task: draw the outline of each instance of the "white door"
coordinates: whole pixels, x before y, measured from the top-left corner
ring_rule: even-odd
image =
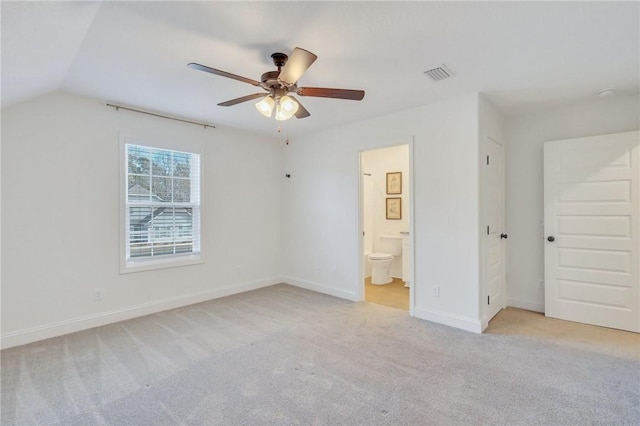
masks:
[[[639,271],[640,255],[640,164],[639,131],[618,134],[551,142],[544,144],[545,292],[545,314],[551,317],[631,331],[640,332],[640,275]]]
[[[487,145],[488,153],[485,166],[486,174],[486,196],[485,203],[487,222],[485,240],[485,278],[487,289],[487,298],[485,302],[487,306],[487,320],[493,318],[505,305],[504,240],[507,236],[504,229],[504,198],[503,147],[497,142],[488,137]]]

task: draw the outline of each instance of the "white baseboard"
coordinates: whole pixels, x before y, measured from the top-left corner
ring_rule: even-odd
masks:
[[[489,321],[491,321],[486,318],[483,318],[481,321],[481,334],[482,332],[483,334],[487,327],[488,329]]]
[[[482,324],[480,320],[461,316],[420,307],[415,307],[414,312],[414,316],[418,318],[449,326],[460,329],[476,333],[482,333]]]
[[[516,299],[512,298],[507,298],[507,306],[512,307],[543,313],[545,312],[544,305],[543,303],[530,302]]]
[[[267,279],[253,281],[215,289],[207,290],[162,300],[127,307],[115,310],[62,321],[4,334],[0,337],[0,348],[5,349],[71,333],[134,318],[210,300],[278,284],[283,282],[282,277],[274,277]]]
[[[323,284],[289,276],[282,277],[284,283],[288,284],[313,291],[320,293],[326,294],[340,298],[345,299],[352,301],[358,301],[357,297],[355,292],[351,292],[340,289]]]

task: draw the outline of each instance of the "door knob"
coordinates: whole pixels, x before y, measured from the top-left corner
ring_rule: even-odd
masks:
[[[548,236],[547,239],[550,243],[551,242],[555,241],[555,237],[553,236]]]
[[[500,238],[502,239],[506,239],[508,238],[508,234],[504,233],[501,233]]]

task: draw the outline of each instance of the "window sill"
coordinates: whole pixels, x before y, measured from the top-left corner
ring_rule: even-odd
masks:
[[[121,266],[120,271],[121,274],[140,272],[169,268],[186,266],[200,264],[204,263],[201,254],[191,254],[193,255],[174,256],[166,258],[156,259],[133,260],[127,261]]]

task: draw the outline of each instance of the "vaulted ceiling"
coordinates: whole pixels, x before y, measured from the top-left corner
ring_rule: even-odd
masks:
[[[3,107],[53,91],[63,90],[113,102],[274,136],[278,123],[289,136],[307,133],[428,103],[474,91],[486,93],[491,101],[508,116],[593,99],[598,90],[614,86],[619,94],[638,94],[640,65],[640,4],[636,2],[213,2],[2,2],[2,103]],[[218,107],[217,103],[257,92],[251,85],[186,68],[188,62],[196,62],[256,80],[265,72],[274,69],[270,55],[275,52],[289,53],[296,45],[318,54],[318,59],[301,78],[299,85],[366,90],[366,97],[360,102],[319,98],[299,98],[312,117],[280,123],[259,115],[251,101],[231,107]],[[453,71],[455,77],[435,83],[423,71],[444,64]]]

